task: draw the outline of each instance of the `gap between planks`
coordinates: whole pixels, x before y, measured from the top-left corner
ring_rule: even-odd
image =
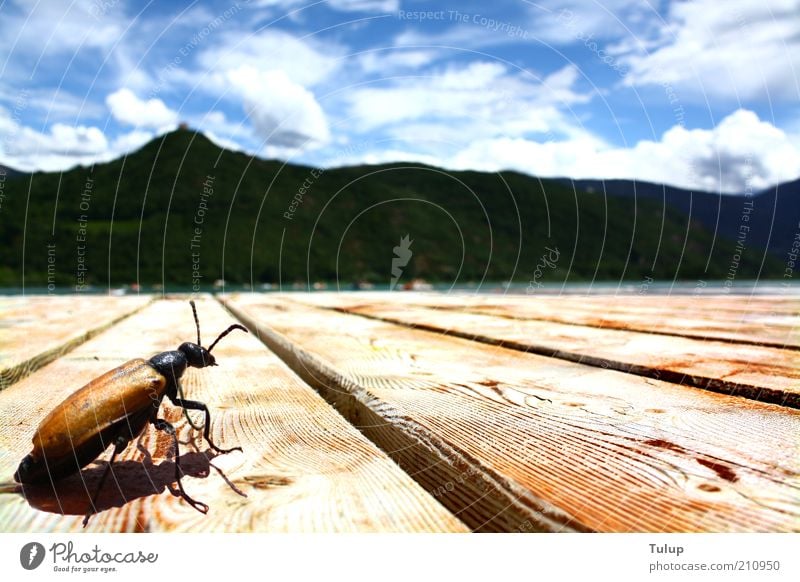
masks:
[[[151,296],[112,297],[108,296],[47,296],[19,297],[15,296],[0,299],[0,391],[25,378],[40,368],[73,350],[98,334],[142,310],[155,299]]]
[[[343,418],[252,335],[236,332],[226,337],[215,349],[218,367],[187,370],[182,382],[188,398],[206,402],[211,412],[211,437],[220,447],[242,446],[245,451],[214,456],[174,405],[164,401],[159,415],[175,425],[181,441],[181,459],[186,473],[183,482],[188,494],[210,506],[209,515],[202,515],[166,490],[175,477],[169,438],[150,427],[120,455],[115,479],[109,478],[98,502],[103,511],[93,516],[86,531],[122,531],[417,532],[467,531],[466,527]],[[190,309],[186,301],[155,301],[135,317],[123,321],[0,394],[0,416],[18,421],[0,426],[0,469],[7,480],[31,446],[31,437],[41,419],[52,407],[87,381],[133,357],[148,357],[196,337]],[[51,487],[25,489],[29,502],[18,495],[0,495],[0,528],[4,531],[81,531],[82,516],[109,451],[79,474],[59,481],[55,496]],[[232,322],[229,315],[213,300],[197,301],[201,330],[206,343]]]
[[[314,297],[297,298],[289,295],[285,300],[351,314],[497,346],[636,375],[793,408],[800,408],[800,359],[794,351],[754,345],[742,346],[710,339],[705,341],[684,337],[663,336],[650,333],[500,317],[483,313],[467,313],[408,304],[398,306],[385,301],[360,302],[355,299],[339,298],[334,304],[329,300],[318,303]]]
[[[490,348],[465,340],[301,304],[273,296],[234,295],[217,298],[359,429],[397,461],[415,479],[474,530],[487,531],[798,531],[800,516],[800,457],[796,435],[800,428],[800,411],[682,387],[668,383],[496,347]]]
[[[443,294],[438,296],[413,294],[392,294],[391,303],[395,305],[408,305],[442,310],[489,315],[520,321],[529,320],[596,328],[613,329],[687,338],[792,350],[800,350],[800,300],[783,297],[738,298],[711,296],[689,298],[668,296],[588,298],[505,295],[499,298],[492,295],[480,296]],[[311,298],[314,304],[332,307],[350,307],[386,302],[386,295],[367,292],[356,295],[322,293]]]

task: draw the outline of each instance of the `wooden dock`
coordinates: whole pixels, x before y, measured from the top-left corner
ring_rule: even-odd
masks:
[[[205,516],[171,493],[175,466],[169,439],[151,427],[121,454],[99,500],[100,511],[83,530],[81,520],[110,453],[54,487],[18,487],[11,479],[40,421],[55,405],[91,379],[128,360],[170,350],[196,337],[187,297],[0,297],[0,419],[0,530],[35,532],[96,531],[381,532],[800,532],[800,298],[781,296],[520,296],[357,292],[204,296],[196,302],[205,342],[236,320],[253,332],[230,334],[214,351],[219,367],[187,370],[183,383],[188,398],[209,404],[212,438],[223,447],[241,446],[243,451],[216,456],[169,402],[162,404],[162,416],[178,426],[186,492],[211,507]]]

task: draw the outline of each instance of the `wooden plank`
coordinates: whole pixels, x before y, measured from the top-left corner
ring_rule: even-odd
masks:
[[[599,297],[494,295],[440,295],[409,293],[392,293],[392,304],[408,304],[469,313],[479,313],[519,320],[531,320],[660,334],[790,349],[800,349],[800,300],[782,297],[752,299],[744,297],[733,299],[729,296],[672,297],[662,296]],[[381,301],[380,294],[321,294],[310,298],[314,303],[328,306],[349,307]]]
[[[362,304],[341,310],[393,322],[528,352],[611,369],[800,409],[800,358],[796,351],[765,347],[610,329],[569,325],[533,320],[501,318],[483,314],[458,312],[406,305],[398,307],[388,303]]]
[[[613,329],[637,331],[705,340],[712,340],[800,350],[800,317],[789,314],[727,310],[721,309],[712,301],[697,303],[685,308],[655,305],[644,308],[597,304],[579,305],[569,302],[552,304],[535,301],[517,301],[505,305],[498,303],[467,307],[466,311],[481,313],[516,319],[533,320]]]
[[[774,297],[775,303],[755,301],[745,297],[735,299],[703,296],[689,299],[664,296],[597,297],[551,296],[546,295],[439,293],[417,292],[397,292],[389,294],[392,304],[427,306],[434,308],[505,316],[521,319],[536,319],[581,325],[585,317],[587,325],[611,326],[617,316],[626,329],[637,326],[646,331],[684,336],[688,331],[675,323],[675,319],[686,319],[687,326],[701,329],[718,323],[719,339],[749,343],[768,342],[783,344],[800,325],[800,300],[790,300],[784,297]],[[310,303],[331,307],[350,307],[364,303],[369,304],[385,300],[388,294],[376,292],[315,293],[307,298]],[[756,335],[748,335],[742,329],[738,335],[732,335],[732,330],[746,324],[756,329]],[[757,337],[758,330],[765,330],[773,335],[766,337]],[[278,294],[282,297],[291,297],[291,294]],[[662,320],[658,326],[652,323],[657,320]]]
[[[235,314],[258,331],[262,339],[367,435],[467,524],[480,531],[799,531],[800,519],[800,411],[684,387],[618,372],[501,348],[342,313],[299,305],[273,296],[233,295],[222,300]]]
[[[295,375],[253,336],[235,331],[214,349],[218,367],[187,370],[183,382],[188,398],[207,402],[212,414],[212,439],[222,447],[241,446],[244,451],[215,456],[168,401],[162,405],[161,414],[178,428],[180,441],[192,440],[197,447],[181,445],[181,460],[188,474],[182,481],[188,494],[211,507],[205,516],[165,490],[173,482],[174,468],[169,438],[149,427],[141,440],[141,451],[131,444],[121,456],[117,474],[119,488],[110,477],[98,504],[105,510],[91,518],[87,531],[229,531],[246,532],[401,531],[466,531],[465,527]],[[31,446],[31,437],[40,420],[56,404],[89,379],[134,357],[147,357],[195,339],[191,310],[186,301],[158,301],[0,394],[0,417],[14,420],[0,427],[0,475],[10,476]],[[26,500],[19,494],[0,494],[0,528],[4,531],[82,531],[81,521],[88,502],[87,489],[92,490],[104,465],[102,461],[59,483],[56,496],[50,487],[25,487]],[[197,302],[204,342],[209,342],[233,320],[214,300]]]
[[[4,297],[0,299],[0,390],[25,377],[44,365],[54,360],[120,320],[142,308],[153,299],[149,296],[125,296],[121,297],[76,295],[78,296],[24,296]]]
[[[462,291],[441,292],[437,291],[396,291],[388,293],[393,302],[417,304],[454,305],[464,304],[475,305],[520,303],[532,301],[547,303],[553,306],[566,304],[629,309],[652,310],[694,311],[707,312],[708,306],[712,305],[716,311],[727,311],[737,315],[748,313],[776,313],[792,315],[800,315],[800,298],[794,295],[741,296],[737,295],[701,295],[693,296],[679,295],[639,294],[601,295],[563,294],[558,295],[517,293],[481,293]],[[387,296],[385,291],[324,291],[302,294],[327,306],[338,306],[360,300],[374,301]],[[276,297],[293,297],[296,293],[273,293]]]

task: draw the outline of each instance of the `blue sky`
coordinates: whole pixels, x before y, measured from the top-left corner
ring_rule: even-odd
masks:
[[[452,169],[516,170],[535,175],[583,178],[633,178],[730,193],[758,189],[800,176],[800,0],[749,0],[672,2],[651,0],[445,2],[413,0],[276,0],[127,2],[122,0],[28,1],[7,0],[0,4],[0,163],[20,169],[58,170],[118,157],[184,121],[223,146],[260,156],[328,167],[363,162],[409,161],[433,164]]]

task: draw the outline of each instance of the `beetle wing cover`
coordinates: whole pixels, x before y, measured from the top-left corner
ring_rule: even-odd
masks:
[[[33,455],[39,459],[42,451],[47,451],[47,457],[73,454],[75,449],[96,436],[104,429],[149,406],[157,408],[165,392],[166,379],[144,359],[134,359],[96,378],[70,396],[53,410],[41,423],[33,439],[34,446]]]

